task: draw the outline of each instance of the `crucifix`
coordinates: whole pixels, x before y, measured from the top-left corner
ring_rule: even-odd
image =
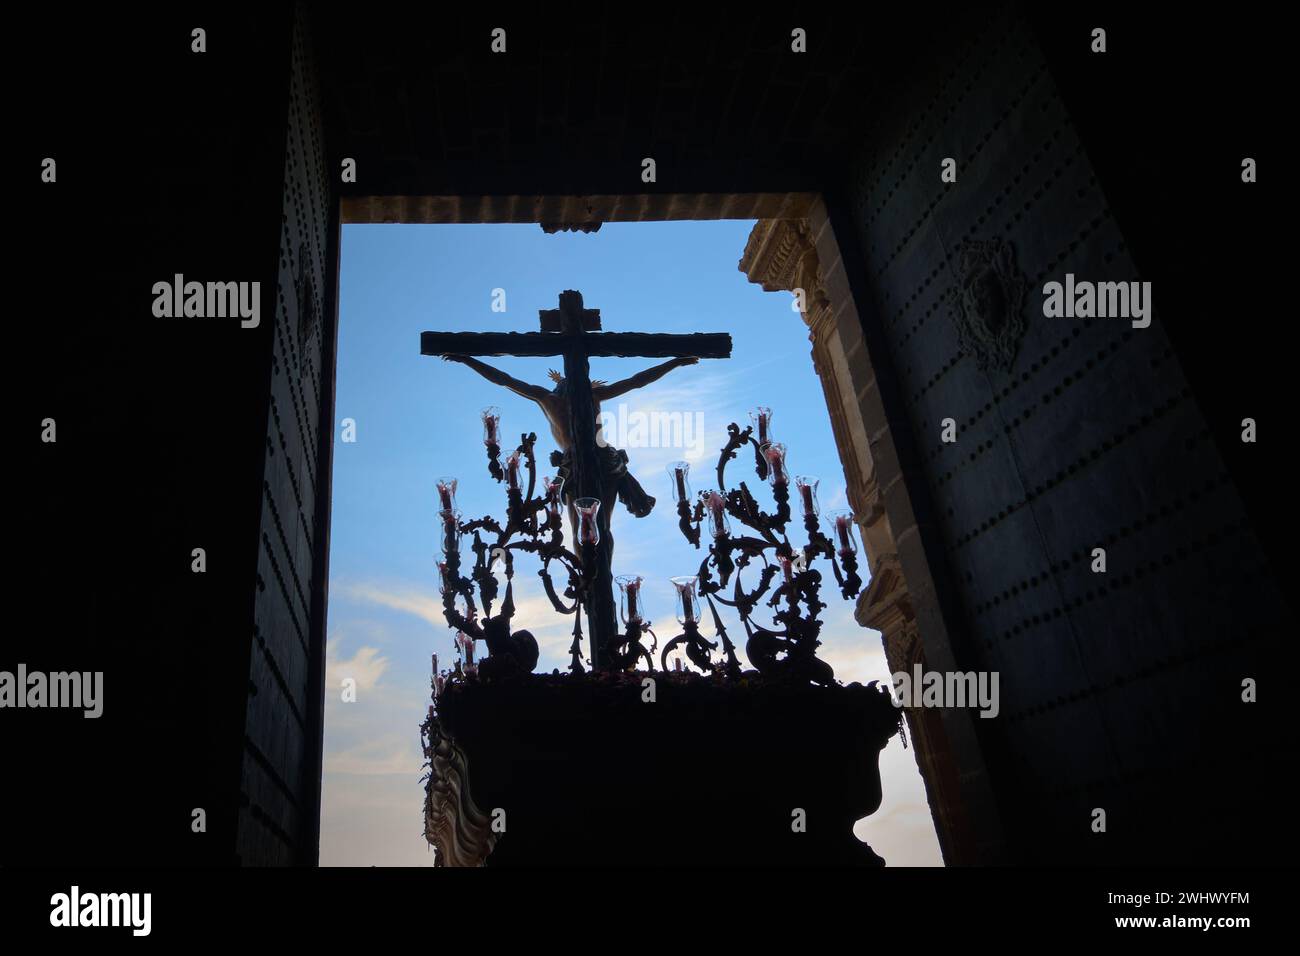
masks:
[[[669,334],[601,331],[600,310],[584,308],[581,292],[566,290],[559,295],[559,309],[539,310],[540,331],[531,333],[501,332],[446,333],[422,332],[421,353],[467,364],[486,378],[538,403],[550,423],[567,469],[563,493],[569,502],[591,497],[603,503],[597,514],[600,540],[594,551],[595,566],[587,607],[593,668],[601,666],[602,650],[618,631],[611,575],[612,538],[609,532],[610,512],[617,496],[637,518],[648,514],[654,504],[627,471],[626,453],[613,448],[599,438],[597,421],[600,399],[615,397],[655,380],[679,365],[692,364],[700,358],[729,358],[732,341],[727,333]],[[469,356],[563,356],[563,376],[553,372],[554,390],[522,382]],[[612,385],[590,381],[589,357],[668,357],[672,360]]]

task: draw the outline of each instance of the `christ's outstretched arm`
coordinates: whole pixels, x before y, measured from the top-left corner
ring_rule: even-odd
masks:
[[[593,396],[599,401],[617,397],[656,381],[675,368],[696,364],[699,358],[694,357],[678,357],[652,367],[623,380],[606,385],[597,385],[593,387]]]
[[[539,401],[550,393],[542,386],[530,384],[519,380],[494,367],[468,356],[453,354],[442,354],[444,360],[465,364],[492,383],[503,386],[521,396],[534,401]]]

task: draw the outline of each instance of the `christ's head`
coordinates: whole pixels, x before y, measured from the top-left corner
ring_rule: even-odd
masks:
[[[561,373],[553,369],[548,369],[548,378],[555,383],[554,393],[558,395],[563,394],[566,380]],[[591,384],[593,388],[599,388],[605,386],[607,383],[601,380],[592,380]]]

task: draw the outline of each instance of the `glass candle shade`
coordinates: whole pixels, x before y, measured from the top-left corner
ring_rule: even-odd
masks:
[[[778,560],[785,583],[788,584],[792,583],[794,571],[794,562],[790,557],[784,556],[778,556]]]
[[[675,588],[677,596],[677,604],[676,611],[678,622],[684,625],[697,625],[699,621],[700,607],[697,595],[698,576],[679,576],[670,579]]]
[[[691,492],[688,478],[690,466],[686,461],[671,462],[667,467],[667,471],[670,478],[673,500],[677,503],[690,500]]]
[[[799,495],[803,516],[817,518],[820,512],[817,492],[819,481],[816,477],[798,476],[794,479]]]
[[[452,584],[451,573],[448,561],[438,561],[437,566],[439,577],[439,592],[444,596],[451,592]]]
[[[827,524],[831,539],[841,557],[857,552],[857,543],[854,536],[854,530],[855,524],[853,512],[845,509],[841,509],[829,513],[826,517]]]
[[[474,665],[475,640],[472,636],[461,631],[457,631],[456,640],[466,665]]]
[[[714,491],[709,491],[706,500],[710,534],[715,538],[720,538],[730,534],[730,526],[728,517],[725,510],[725,500],[722,495]]]
[[[490,406],[483,409],[481,413],[484,429],[484,445],[500,445],[500,424],[501,418],[499,406]]]
[[[785,461],[786,451],[786,445],[779,443],[770,443],[762,450],[767,460],[769,471],[768,479],[774,487],[786,485],[789,479]]]
[[[602,502],[596,498],[581,498],[574,501],[574,507],[576,511],[578,520],[577,539],[579,545],[598,545],[600,540],[598,522],[598,514]]]
[[[643,579],[637,575],[622,575],[615,579],[620,591],[620,608],[622,620],[625,625],[638,624],[643,620],[642,611],[642,595],[641,591]]]
[[[454,512],[456,508],[455,496],[458,483],[457,479],[453,477],[442,477],[437,479],[436,485],[439,502],[439,512],[443,514]]]
[[[521,456],[518,450],[512,452],[507,456],[505,469],[506,475],[507,486],[510,491],[520,491],[520,462]]]
[[[545,476],[542,480],[543,489],[547,510],[553,519],[558,521],[560,517],[564,479],[560,476],[553,479],[549,476]]]
[[[760,448],[766,447],[772,441],[772,420],[773,414],[771,408],[764,406],[759,406],[749,413],[755,436]]]

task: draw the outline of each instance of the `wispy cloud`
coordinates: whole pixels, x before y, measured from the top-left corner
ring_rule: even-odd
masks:
[[[355,680],[357,691],[373,690],[389,665],[389,658],[380,656],[377,648],[364,646],[357,650],[351,658],[343,660],[335,657],[332,649],[327,653],[326,668],[326,688],[338,688],[346,677]]]
[[[414,615],[435,626],[445,627],[441,600],[432,596],[429,588],[422,589],[402,585],[385,587],[370,583],[345,583],[337,590],[347,597],[362,603],[378,605]]]

